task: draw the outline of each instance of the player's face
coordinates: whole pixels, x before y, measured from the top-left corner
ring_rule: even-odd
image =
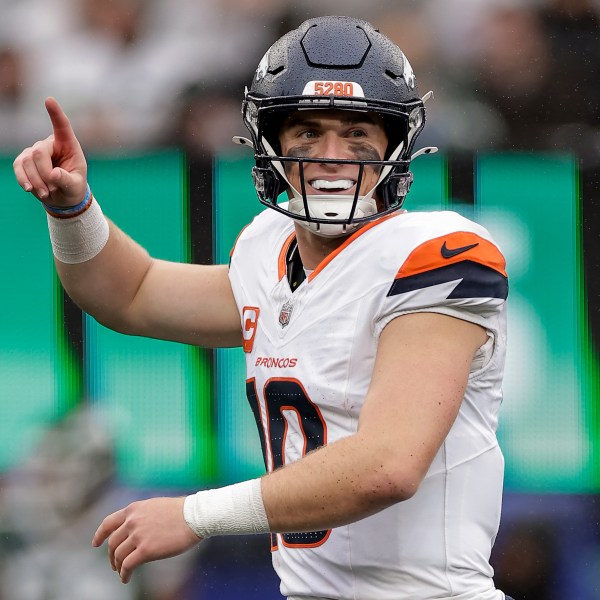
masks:
[[[280,130],[280,140],[282,155],[299,158],[317,158],[361,160],[382,160],[389,142],[385,131],[382,117],[374,113],[343,111],[342,110],[304,110],[296,111],[286,118]],[[330,163],[306,162],[303,169],[307,195],[332,194],[355,194],[359,172],[359,165]],[[359,194],[364,195],[376,185],[381,167],[367,165],[364,171]],[[301,190],[299,166],[296,162],[285,163],[286,173],[290,182],[297,190]]]

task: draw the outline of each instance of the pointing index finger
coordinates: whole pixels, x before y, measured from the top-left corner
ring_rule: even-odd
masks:
[[[45,102],[46,109],[52,123],[55,142],[60,143],[72,143],[77,140],[72,128],[69,120],[57,100],[52,97],[48,97]]]

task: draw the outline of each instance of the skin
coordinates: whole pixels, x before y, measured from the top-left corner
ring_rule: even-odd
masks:
[[[353,522],[413,496],[458,414],[474,353],[488,338],[482,327],[452,317],[431,313],[416,313],[392,319],[381,334],[372,380],[361,413],[357,433],[307,454],[304,458],[264,476],[260,483],[271,532],[315,531]],[[241,345],[240,319],[225,266],[184,265],[154,259],[111,222],[109,242],[96,257],[80,265],[55,264],[67,293],[87,312],[107,326],[124,333],[147,336],[212,347]],[[137,567],[146,562],[180,554],[201,541],[183,521],[183,498],[154,498],[132,504],[104,518],[91,541],[97,547],[108,541],[109,562],[126,584]],[[65,207],[78,204],[85,195],[87,171],[84,155],[66,116],[56,101],[50,97],[46,102],[54,134],[24,150],[13,163],[16,177],[23,189],[48,204]],[[307,114],[284,125],[279,138],[284,152],[304,152],[313,157],[344,158],[375,151],[382,157],[388,140],[380,123],[348,123],[335,112]],[[298,245],[305,267],[315,267],[345,239],[320,238],[297,225]],[[315,163],[307,166],[306,178],[353,178],[352,166]],[[378,176],[372,171],[365,187]]]
[[[319,157],[347,159],[379,160],[383,158],[388,142],[382,119],[379,115],[337,110],[310,110],[308,111],[297,111],[287,118],[280,131],[280,145],[284,156],[315,158]],[[309,182],[318,179],[334,180],[342,178],[357,181],[359,170],[359,165],[327,163],[306,163],[304,169],[307,194],[324,193],[312,187]],[[360,193],[364,194],[376,184],[380,169],[373,166],[367,166],[362,180]],[[286,172],[291,183],[298,191],[301,187],[299,169],[297,163],[286,163]],[[341,193],[353,195],[355,191],[355,186]]]
[[[283,156],[306,157],[311,158],[320,157],[346,159],[382,159],[389,142],[380,116],[339,110],[324,111],[320,109],[294,112],[284,123],[280,132],[280,143]],[[299,249],[304,266],[308,269],[314,269],[327,255],[341,244],[345,238],[327,238],[315,235],[301,227],[295,226]],[[305,163],[304,170],[306,185],[306,193],[310,195],[323,193],[308,183],[317,179],[334,181],[341,179],[358,180],[359,167],[357,165],[325,163]],[[374,187],[379,176],[379,168],[367,166],[364,172],[359,193],[363,195]],[[299,168],[296,163],[285,163],[286,173],[291,184],[297,190],[301,190]],[[353,195],[356,190],[356,185],[349,189],[338,193]]]

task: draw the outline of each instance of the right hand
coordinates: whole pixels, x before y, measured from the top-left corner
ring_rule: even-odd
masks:
[[[48,205],[64,208],[76,205],[85,198],[87,183],[87,165],[84,154],[65,113],[54,98],[47,98],[45,104],[53,129],[52,135],[23,150],[15,160],[13,166],[17,181],[26,192],[30,192],[37,198]]]
[[[108,549],[109,561],[113,570],[117,571],[123,583],[127,583],[131,578],[133,571],[141,565],[151,561],[179,555],[197,545],[201,540],[186,523],[183,515],[184,497],[175,498],[159,497],[132,503],[127,507],[111,514],[103,520],[93,537],[92,545],[97,548],[108,538]]]

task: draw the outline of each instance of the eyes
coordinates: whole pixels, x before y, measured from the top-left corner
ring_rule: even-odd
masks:
[[[321,151],[335,155],[350,150],[356,152],[361,148],[367,151],[375,150],[379,156],[384,156],[388,143],[388,138],[382,121],[369,119],[367,114],[364,118],[336,118],[317,118],[312,115],[300,114],[293,116],[283,123],[279,133],[279,140],[282,153],[288,155],[293,154],[297,156],[300,151],[305,157],[312,153],[316,153],[320,156],[324,156]]]
[[[299,129],[296,134],[296,137],[301,139],[312,140],[318,139],[320,134],[319,130],[312,128],[308,128],[304,129]],[[345,137],[353,139],[367,138],[368,134],[366,130],[360,127],[356,127],[349,130],[343,134]]]

